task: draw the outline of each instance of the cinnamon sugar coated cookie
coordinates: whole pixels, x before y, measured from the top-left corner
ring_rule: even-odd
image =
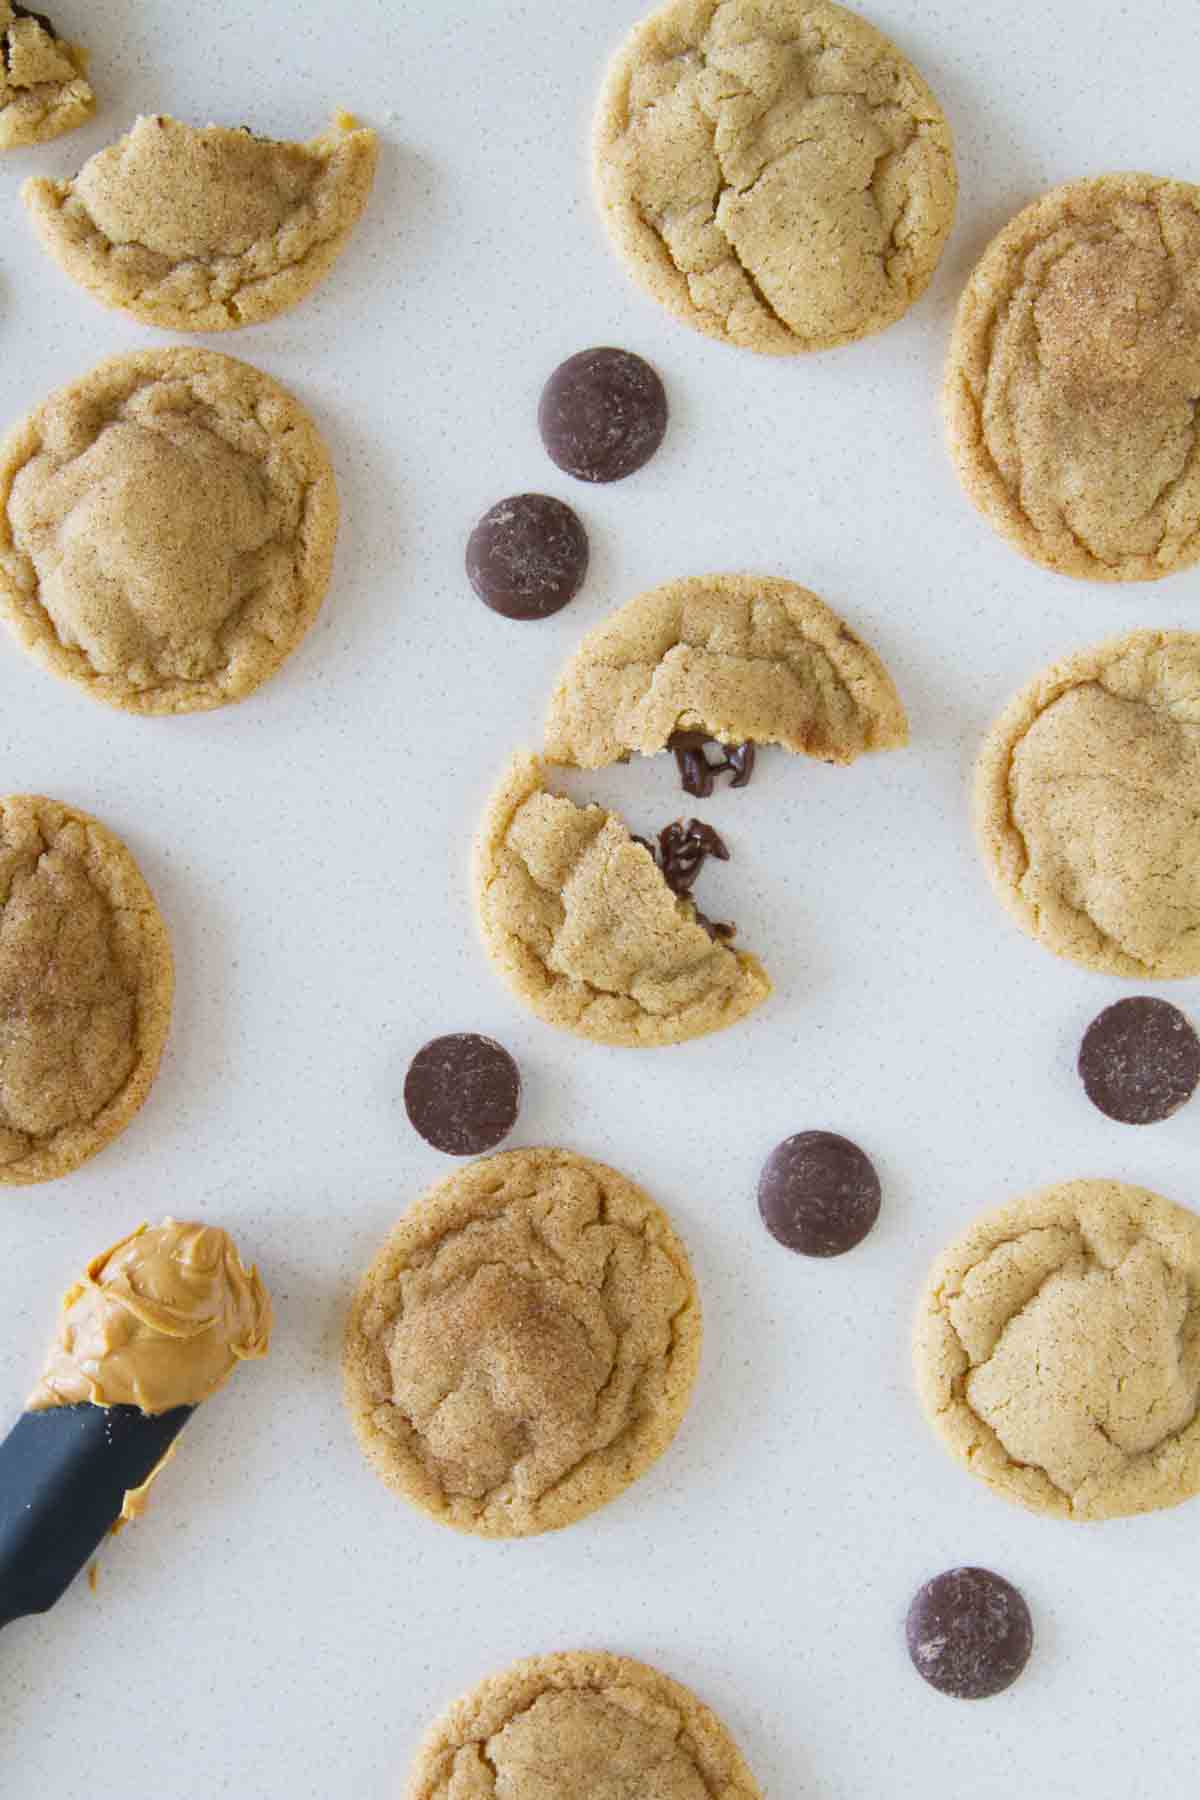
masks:
[[[145,1100],[154,1079],[168,1030],[173,992],[173,962],[166,928],[131,854],[111,832],[87,815],[50,799],[21,795],[0,799],[0,1142],[0,1184],[21,1185],[54,1179],[80,1166],[123,1130]]]
[[[87,121],[95,112],[95,97],[87,78],[87,52],[60,37],[50,17],[9,0],[0,0],[0,149],[27,146],[49,141]]]
[[[366,1274],[352,1309],[345,1341],[345,1393],[354,1428],[374,1469],[389,1486],[441,1522],[484,1537],[519,1537],[565,1527],[615,1498],[664,1452],[684,1416],[696,1374],[701,1340],[699,1301],[687,1253],[658,1206],[621,1173],[564,1150],[515,1150],[473,1164],[444,1180],[405,1214]]]
[[[954,217],[957,183],[950,130],[935,98],[908,59],[863,18],[827,0],[669,0],[636,29],[611,66],[599,103],[594,140],[595,186],[609,235],[631,274],[653,297],[695,330],[754,351],[787,354],[835,347],[876,332],[897,321],[923,293],[937,265]]]
[[[1117,638],[1055,664],[1020,691],[992,728],[980,756],[975,789],[976,826],[984,862],[996,893],[1026,932],[1055,953],[1100,972],[1137,979],[1200,975],[1200,824],[1195,805],[1200,776],[1200,634],[1144,631]]]
[[[175,347],[114,357],[52,396],[0,445],[0,612],[20,644],[48,669],[113,707],[137,713],[166,714],[210,709],[244,698],[275,672],[304,636],[320,608],[330,577],[338,517],[337,491],[327,451],[310,417],[288,391],[250,365],[206,350]]]
[[[93,157],[68,180],[32,179],[21,192],[44,247],[61,268],[104,305],[121,310],[148,324],[177,331],[223,331],[276,317],[301,301],[329,272],[366,206],[378,158],[375,134],[341,114],[326,132],[307,143],[279,142],[213,124],[199,129],[161,114],[138,119],[128,135]]]
[[[657,1800],[762,1800],[761,1791],[724,1725],[692,1692],[646,1664],[602,1652],[577,1651],[530,1658],[485,1681],[453,1705],[431,1729],[420,1750],[406,1792],[406,1800],[562,1800],[625,1800],[626,1796]]]
[[[968,283],[959,307],[946,374],[944,401],[952,457],[966,492],[992,525],[1028,557],[1065,575],[1103,581],[1145,581],[1167,575],[1200,559],[1200,437],[1196,425],[1196,397],[1200,390],[1200,187],[1143,174],[1116,174],[1057,187],[1020,213],[990,245]]]
[[[1171,1507],[1200,1491],[1200,1218],[1153,1193],[1112,1181],[1086,1180],[1057,1185],[986,1215],[969,1227],[934,1264],[919,1311],[915,1336],[916,1383],[926,1414],[951,1454],[1001,1495],[1043,1514],[1077,1520],[1095,1520]]]
[[[848,764],[867,751],[902,747],[909,739],[904,707],[882,662],[815,594],[787,580],[743,574],[694,577],[668,583],[634,599],[589,633],[560,679],[552,699],[545,734],[546,757],[555,763],[589,769],[666,749],[678,732],[702,732],[723,745],[775,744],[834,763]]]
[[[475,899],[484,947],[498,972],[521,1002],[546,1022],[598,1042],[637,1048],[679,1043],[732,1025],[762,1004],[772,989],[759,961],[709,932],[690,898],[670,887],[649,846],[634,839],[620,818],[596,805],[583,807],[546,791],[542,766],[533,756],[515,757],[489,804],[475,849]]]

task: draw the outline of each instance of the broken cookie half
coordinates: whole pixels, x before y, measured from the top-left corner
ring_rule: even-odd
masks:
[[[687,891],[704,855],[725,853],[716,834],[692,821],[661,843],[660,858],[615,815],[596,805],[581,807],[546,790],[542,763],[531,755],[516,756],[489,803],[476,847],[475,891],[482,936],[491,960],[516,996],[544,1021],[598,1042],[627,1047],[654,1047],[682,1042],[729,1026],[756,1009],[771,993],[770,981],[756,957],[730,947],[728,928],[712,926],[698,912]]]
[[[87,52],[60,37],[49,17],[7,0],[0,0],[0,149],[34,145],[51,140],[89,119],[95,111],[95,97],[86,77]]]
[[[835,764],[847,764],[869,751],[899,748],[908,742],[907,716],[883,662],[815,594],[787,580],[735,573],[671,581],[632,600],[588,635],[564,672],[552,699],[545,734],[546,758],[564,766],[592,769],[671,748],[677,752],[687,791],[702,795],[712,790],[704,771],[706,738],[725,748],[724,762],[709,766],[710,776],[728,767],[737,787],[748,781],[755,745],[776,745]]]
[[[326,132],[306,143],[274,141],[215,125],[197,128],[160,114],[138,119],[129,134],[91,158],[71,180],[31,179],[22,193],[44,247],[64,271],[103,304],[163,329],[204,332],[232,329],[276,317],[301,301],[332,268],[367,203],[377,162],[377,136],[341,113]]]

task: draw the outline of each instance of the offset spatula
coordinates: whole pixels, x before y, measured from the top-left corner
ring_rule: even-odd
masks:
[[[140,1488],[169,1449],[195,1409],[188,1405],[152,1415],[128,1405],[102,1406],[86,1403],[25,1412],[0,1447],[0,1625],[50,1609],[89,1561],[121,1515],[126,1491]]]

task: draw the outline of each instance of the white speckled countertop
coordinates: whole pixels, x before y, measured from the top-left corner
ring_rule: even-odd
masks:
[[[587,188],[586,121],[604,57],[641,11],[638,0],[260,0],[56,1],[55,21],[91,45],[101,113],[86,131],[0,165],[0,417],[5,423],[107,353],[168,339],[98,308],[41,257],[16,203],[26,173],[68,171],[146,110],[306,137],[341,105],[380,128],[385,148],[371,211],[334,276],[290,317],[210,343],[263,365],[310,404],[334,451],[345,508],[334,586],[316,630],[280,676],[242,708],[147,722],[96,707],[0,642],[0,787],[50,793],[94,811],[128,840],[158,896],[176,942],[179,986],[172,1039],[153,1097],[126,1136],[73,1178],[0,1197],[0,1378],[14,1414],[34,1373],[62,1285],[98,1247],[145,1216],[201,1214],[230,1227],[274,1287],[280,1322],[270,1363],[244,1371],[192,1424],[144,1522],[104,1551],[97,1593],[81,1581],[51,1616],[9,1627],[0,1642],[0,1793],[13,1799],[394,1800],[425,1722],[476,1678],[534,1650],[603,1645],[654,1661],[699,1690],[730,1723],[770,1800],[1156,1799],[1194,1788],[1200,1743],[1195,1674],[1200,1508],[1074,1529],[1013,1510],[950,1465],[919,1417],[908,1372],[909,1319],[927,1261],[973,1212],[1060,1176],[1114,1175],[1196,1203],[1200,1103],[1144,1132],[1108,1123],[1086,1103],[1072,1067],[1081,1029],[1122,987],[1056,962],[1016,933],[986,891],[965,824],[965,782],[982,729],[1013,688],[1051,657],[1128,626],[1200,626],[1200,569],[1147,589],[1077,586],[1023,563],[960,496],[941,445],[934,398],[954,301],[973,259],[1016,207],[1059,179],[1126,166],[1200,180],[1193,86],[1198,30],[1192,1],[1059,0],[875,0],[870,14],[913,55],[949,111],[960,152],[960,218],[932,290],[905,322],[862,346],[792,363],[756,359],[689,334],[634,291],[604,246]],[[512,747],[535,743],[552,678],[584,629],[647,585],[716,567],[776,571],[816,588],[883,654],[911,711],[913,748],[839,771],[767,754],[752,787],[706,805],[735,859],[705,872],[702,905],[737,922],[776,978],[776,999],[748,1025],[684,1049],[636,1055],[556,1036],[511,1003],[476,949],[465,872],[469,836],[488,786]],[[356,1452],[339,1400],[339,1335],[350,1287],[399,1210],[451,1165],[411,1134],[399,1098],[407,1058],[429,1035],[465,1027],[499,1036],[521,1060],[528,1098],[514,1142],[556,1141],[617,1163],[665,1203],[692,1248],[708,1317],[705,1362],[692,1411],[671,1453],[621,1501],[566,1533],[504,1546],[454,1537],[385,1492]],[[551,467],[534,426],[540,383],[564,355],[599,342],[637,349],[661,370],[674,412],[664,451],[629,483],[585,489]],[[997,1701],[956,1705],[922,1686],[906,1661],[901,1624],[911,1591],[932,1572],[964,1560],[998,1568],[1027,1593],[1039,1637],[1026,1677]],[[592,534],[593,572],[583,596],[551,622],[515,626],[483,610],[461,574],[465,535],[487,504],[531,487],[571,500]],[[754,1208],[756,1171],[778,1138],[825,1126],[862,1142],[884,1177],[882,1222],[858,1253],[824,1266],[789,1257],[766,1237]],[[644,829],[681,809],[668,758],[587,784]]]

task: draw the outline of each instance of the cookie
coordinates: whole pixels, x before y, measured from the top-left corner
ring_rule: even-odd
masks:
[[[87,53],[59,36],[48,16],[7,0],[0,0],[0,149],[34,145],[57,137],[89,119],[95,111],[95,97],[86,77]]]
[[[489,1679],[454,1704],[432,1728],[420,1749],[406,1792],[410,1800],[570,1800],[619,1800],[634,1795],[650,1800],[761,1800],[761,1792],[724,1725],[694,1694],[650,1666],[613,1654],[577,1651],[530,1658]]]
[[[1195,426],[1195,401],[1200,388],[1200,187],[1140,174],[1116,174],[1059,186],[1020,213],[991,244],[971,277],[958,308],[946,373],[944,406],[951,453],[965,491],[993,527],[1032,560],[1066,575],[1098,581],[1146,581],[1167,575],[1200,559],[1200,441]]]
[[[304,636],[320,608],[330,576],[339,513],[329,455],[310,417],[283,387],[245,363],[201,349],[179,347],[115,356],[52,396],[0,444],[0,612],[19,642],[44,666],[108,705],[139,714],[169,714],[211,709],[244,698],[275,672]]]
[[[1174,1506],[1200,1492],[1200,1217],[1150,1192],[1113,1181],[1085,1180],[1054,1186],[977,1219],[934,1264],[919,1311],[915,1336],[915,1367],[919,1395],[931,1422],[952,1455],[998,1493],[1039,1513],[1074,1520],[1097,1520]]]
[[[766,972],[752,955],[734,950],[704,927],[689,896],[672,891],[649,846],[633,839],[622,820],[598,806],[580,807],[545,790],[542,766],[535,757],[517,756],[488,804],[476,847],[474,885],[481,934],[490,959],[517,998],[544,1021],[598,1042],[629,1047],[653,1047],[677,1043],[732,1025],[759,1006],[771,992]]]
[[[112,833],[86,814],[45,798],[20,795],[0,800],[0,1185],[26,1185],[66,1175],[92,1157],[125,1128],[150,1092],[168,1030],[173,992],[173,964],[166,926],[130,853]]]
[[[725,745],[774,744],[833,763],[848,764],[866,751],[902,747],[908,740],[907,720],[895,687],[880,660],[817,596],[789,581],[749,575],[712,575],[669,582],[630,601],[590,633],[562,675],[553,696],[545,732],[545,754],[552,763],[592,769],[641,755],[690,746],[679,734],[700,733]]]
[[[488,1538],[520,1537],[565,1527],[614,1499],[664,1452],[683,1419],[696,1374],[702,1337],[698,1297],[687,1254],[657,1205],[621,1173],[561,1149],[510,1151],[457,1171],[406,1212],[367,1272],[353,1305],[345,1340],[345,1394],[356,1434],[374,1469],[388,1485],[443,1524]]]
[[[985,742],[975,780],[975,814],[979,844],[992,885],[1024,931],[1051,950],[1095,971],[1142,980],[1200,975],[1200,822],[1195,803],[1200,777],[1200,634],[1141,631],[1117,638],[1058,662],[1029,683],[1002,713]]]
[[[928,286],[954,219],[957,183],[950,129],[930,89],[908,60],[865,19],[825,0],[670,0],[636,29],[611,66],[600,100],[594,132],[594,182],[608,233],[631,274],[649,294],[695,330],[753,351],[788,354],[832,348],[882,330],[903,316]]]
[[[331,270],[367,203],[376,167],[376,136],[340,114],[327,132],[306,143],[271,141],[245,129],[197,128],[160,114],[139,118],[127,136],[95,155],[70,180],[30,179],[21,193],[44,247],[63,271],[104,305],[161,328],[186,332],[219,332],[274,318],[300,302]]]

